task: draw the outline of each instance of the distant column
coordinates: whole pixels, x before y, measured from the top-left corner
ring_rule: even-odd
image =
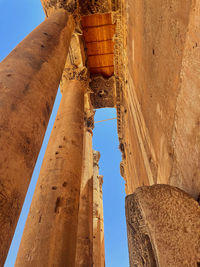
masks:
[[[103,179],[102,181],[103,176],[99,176],[99,167],[98,163],[100,158],[100,153],[97,151],[93,151],[93,164],[94,168],[93,181],[93,229],[93,266],[97,267],[101,267],[105,266],[104,259],[104,238],[103,231],[104,233],[103,226],[103,212],[102,191],[102,185]]]
[[[101,254],[101,265],[99,266],[104,267],[105,265],[105,254],[104,237],[104,224],[103,207],[103,194],[102,190],[103,180],[103,176],[101,175],[99,176],[98,177],[99,181],[100,193],[100,199],[99,197],[100,204],[99,202],[100,208],[100,244],[101,248],[100,246]]]
[[[0,266],[3,266],[15,229],[17,222],[39,151],[41,146],[51,112],[63,70],[67,55],[72,32],[74,28],[72,17],[65,11],[60,10],[53,14],[39,26],[6,57],[0,64],[0,167],[0,224],[1,228],[0,241]]]
[[[75,266],[76,241],[77,237],[78,215],[80,188],[82,165],[83,143],[84,102],[84,94],[86,83],[81,80],[67,80],[63,77],[62,88],[63,95],[56,119],[45,155],[35,192],[26,224],[15,267],[26,267],[56,266],[60,267],[67,266],[71,267]]]
[[[93,244],[93,187],[93,161],[92,138],[92,129],[85,126],[84,135],[84,145],[83,167],[81,185],[80,198],[80,202],[78,220],[77,248],[76,249],[76,267],[85,267],[92,266],[92,260],[93,250],[92,252]]]

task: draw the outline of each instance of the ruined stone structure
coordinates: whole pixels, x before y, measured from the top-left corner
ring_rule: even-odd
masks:
[[[106,107],[116,107],[119,145],[122,154],[121,173],[126,182],[126,210],[130,266],[200,266],[200,209],[198,201],[200,194],[200,6],[200,0],[101,0],[97,1],[59,0],[41,0],[47,19],[39,26],[2,61],[0,67],[0,149],[0,223],[1,227],[0,244],[0,267],[4,264],[43,139],[59,84],[62,92],[62,99],[46,152],[20,246],[15,266],[19,267],[30,266],[90,266],[101,267],[105,266],[102,186],[103,177],[99,175],[98,163],[100,154],[92,149],[92,132],[94,125],[94,109]]]

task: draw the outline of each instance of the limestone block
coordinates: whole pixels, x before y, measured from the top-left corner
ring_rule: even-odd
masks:
[[[128,235],[130,266],[163,266],[177,267],[188,266],[199,266],[200,262],[200,208],[198,202],[196,201],[180,189],[167,185],[156,185],[152,186],[146,186],[138,188],[135,193],[126,197],[126,214]]]

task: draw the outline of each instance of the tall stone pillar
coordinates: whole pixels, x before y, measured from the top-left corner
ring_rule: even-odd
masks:
[[[96,267],[103,267],[105,266],[104,245],[104,237],[103,216],[103,211],[102,192],[102,185],[103,179],[102,181],[103,176],[99,176],[99,167],[98,163],[100,158],[100,153],[97,151],[93,151],[93,164],[94,168],[93,181],[93,229],[93,265]]]
[[[148,266],[153,267],[157,266],[162,267],[168,266],[172,267],[193,266],[199,266],[200,262],[200,207],[197,201],[196,201],[180,189],[167,185],[156,185],[137,188],[135,193],[126,197],[126,214],[128,238],[129,251],[130,267],[137,266]]]
[[[0,223],[1,227],[0,242],[0,266],[3,266],[15,229],[17,222],[30,180],[38,154],[40,150],[43,139],[51,112],[63,70],[67,55],[72,32],[74,28],[72,17],[65,11],[60,10],[53,14],[39,26],[6,57],[0,64],[0,153]]]
[[[92,266],[92,260],[93,250],[92,252],[93,244],[93,187],[93,161],[92,138],[92,129],[85,126],[84,132],[83,167],[81,185],[80,198],[80,202],[78,220],[78,232],[77,237],[76,258],[76,262],[75,267],[85,267]]]
[[[81,181],[80,198],[78,221],[77,246],[76,244],[76,260],[75,267],[85,267],[92,266],[93,257],[93,158],[92,141],[93,133],[92,131],[94,127],[94,114],[93,109],[91,105],[89,92],[85,94],[84,100],[85,124],[84,130],[83,151],[83,161]]]
[[[100,208],[100,244],[101,248],[100,246],[101,254],[101,265],[99,266],[104,267],[105,267],[105,254],[104,237],[104,224],[103,207],[103,194],[102,190],[103,180],[103,176],[101,175],[99,176],[98,177],[99,181],[100,195],[99,199],[100,203],[99,202]]]
[[[82,166],[83,142],[84,103],[84,94],[86,83],[80,80],[66,80],[67,75],[63,75],[62,90],[63,95],[56,119],[45,155],[29,214],[26,224],[15,267],[19,267],[62,266],[75,266],[76,241],[77,235],[78,213],[79,203],[80,185]]]

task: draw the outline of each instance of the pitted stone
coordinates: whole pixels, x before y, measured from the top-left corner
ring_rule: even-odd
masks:
[[[47,17],[53,12],[57,9],[63,9],[71,13],[75,13],[74,12],[77,8],[77,0],[41,0],[42,5],[44,10]]]
[[[91,102],[94,108],[114,107],[115,103],[114,96],[115,84],[115,80],[114,76],[113,76],[109,78],[108,79],[101,76],[94,76],[89,84],[92,91],[91,96]]]
[[[197,263],[200,262],[200,208],[197,201],[196,201],[180,189],[166,185],[155,185],[153,186],[147,186],[138,188],[134,194],[127,196],[126,201],[126,212],[128,235],[130,262],[130,266],[168,266],[172,267],[191,266],[197,266]]]
[[[110,12],[112,8],[111,5],[111,0],[94,0],[96,1],[91,0],[87,0],[83,1],[84,0],[79,0],[79,6],[81,15],[88,15],[98,13],[105,13]]]

